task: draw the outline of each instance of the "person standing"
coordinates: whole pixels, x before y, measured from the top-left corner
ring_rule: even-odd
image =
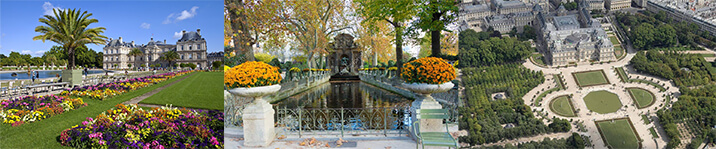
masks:
[[[35,78],[34,71],[29,71],[28,75],[30,75],[33,83],[35,82]]]
[[[35,77],[35,78],[40,79],[39,76],[39,71],[34,71],[36,72]]]

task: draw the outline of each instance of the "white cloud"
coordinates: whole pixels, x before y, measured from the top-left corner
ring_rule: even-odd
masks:
[[[182,33],[180,32],[175,32],[173,38],[176,39],[181,38],[182,37]]]
[[[200,7],[196,6],[194,6],[188,10],[183,10],[182,12],[178,13],[173,13],[167,16],[167,18],[161,23],[166,24],[167,24],[176,22],[191,18],[193,18],[196,14],[196,10]]]
[[[44,15],[49,15],[54,16],[53,8],[54,10],[54,8],[61,9],[60,7],[56,7],[54,6],[49,2],[45,2],[42,6],[42,7],[44,11]]]
[[[151,24],[146,23],[142,23],[140,26],[140,27],[145,29],[149,29]]]
[[[41,50],[39,51],[23,50],[19,52],[22,54],[30,54],[31,56],[38,57],[43,55],[45,51]],[[10,50],[13,51],[15,50]]]

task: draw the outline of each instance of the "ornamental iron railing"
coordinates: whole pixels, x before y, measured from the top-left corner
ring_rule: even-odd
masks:
[[[276,125],[279,135],[298,135],[299,138],[309,135],[334,135],[344,137],[345,135],[360,136],[387,136],[407,134],[410,123],[410,111],[408,107],[386,107],[364,108],[334,108],[306,109],[302,108],[290,109],[279,107],[275,107],[277,112],[275,115]]]

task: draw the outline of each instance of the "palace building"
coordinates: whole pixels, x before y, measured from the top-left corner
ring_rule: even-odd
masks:
[[[152,37],[147,44],[137,45],[134,41],[126,42],[123,41],[122,37],[115,39],[110,38],[110,40],[103,49],[104,55],[103,65],[105,69],[123,69],[137,67],[147,67],[153,65],[160,65],[160,67],[168,67],[170,66],[169,62],[161,60],[160,58],[165,52],[174,51],[179,55],[179,58],[171,62],[176,64],[189,63],[196,64],[197,68],[210,67],[210,65],[207,59],[207,53],[206,40],[200,36],[200,29],[197,29],[196,32],[190,32],[182,31],[182,37],[174,44],[168,44],[166,40],[160,41],[154,41]],[[143,52],[141,55],[131,56],[128,54],[135,48]]]

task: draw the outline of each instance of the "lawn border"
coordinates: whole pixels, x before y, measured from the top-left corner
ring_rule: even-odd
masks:
[[[579,87],[587,87],[603,85],[611,84],[611,83],[607,77],[606,74],[603,69],[600,69],[596,70],[585,71],[577,72],[573,72],[571,73],[576,82]],[[596,71],[600,71],[602,75],[602,76],[606,81],[606,83],[593,84],[589,85],[582,85],[579,80],[576,76],[576,74],[581,73],[585,73],[594,72]]]
[[[636,104],[638,109],[642,109],[647,108],[653,105],[656,101],[656,95],[650,91],[640,87],[627,87],[629,88],[625,88],[632,99]],[[640,107],[640,105],[636,98],[633,94],[631,90],[632,89],[639,89],[644,90],[651,94],[652,96],[652,101],[648,104],[642,107]]]
[[[607,141],[607,140],[604,135],[599,124],[601,122],[615,120],[619,120],[626,119],[632,129],[632,131],[637,140],[638,144],[638,148],[642,148],[642,140],[639,136],[636,130],[631,121],[628,117],[622,117],[624,118],[619,118],[602,120],[596,121],[594,122],[596,126],[597,127],[601,137],[602,137],[602,141],[606,144],[609,149],[613,148]]]
[[[548,105],[551,111],[556,114],[561,116],[568,117],[577,117],[577,113],[575,109],[574,108],[574,104],[572,103],[572,99],[568,96],[570,95],[563,95],[556,97],[551,100],[550,101]],[[556,99],[564,96],[567,96],[567,99],[570,106],[570,108],[573,112],[574,115],[570,116],[568,116],[560,114],[554,110],[553,106],[552,106],[555,100]]]

